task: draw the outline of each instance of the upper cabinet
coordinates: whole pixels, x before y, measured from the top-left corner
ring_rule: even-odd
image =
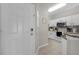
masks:
[[[53,26],[56,26],[56,23],[59,22],[66,22],[67,26],[70,26],[79,25],[79,14],[75,14],[77,15],[73,15],[60,18],[56,19],[50,21],[49,24]]]

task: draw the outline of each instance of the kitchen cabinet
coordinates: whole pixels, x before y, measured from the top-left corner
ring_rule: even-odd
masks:
[[[61,38],[61,43],[62,55],[66,55],[67,53],[67,40],[65,38]]]
[[[70,55],[79,55],[79,38],[73,37],[67,35],[67,54]]]

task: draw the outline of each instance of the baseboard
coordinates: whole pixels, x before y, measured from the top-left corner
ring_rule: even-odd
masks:
[[[43,45],[42,45],[37,48],[36,55],[38,55],[38,53],[39,49],[43,47],[48,45],[48,43],[47,43]]]

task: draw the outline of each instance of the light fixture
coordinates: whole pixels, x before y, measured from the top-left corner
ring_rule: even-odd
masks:
[[[60,3],[48,9],[48,12],[52,12],[56,10],[65,6],[67,5],[64,3]]]

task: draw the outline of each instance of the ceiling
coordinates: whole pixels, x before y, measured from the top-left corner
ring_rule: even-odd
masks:
[[[67,5],[53,12],[49,13],[48,13],[49,19],[53,19],[66,16],[75,14],[79,13],[79,3],[67,3]],[[48,12],[48,9],[53,6],[57,4],[58,3],[40,3],[38,4],[42,10],[46,10]]]
[[[39,3],[38,6],[39,4],[40,8],[48,10],[50,7],[55,5],[57,3]]]

